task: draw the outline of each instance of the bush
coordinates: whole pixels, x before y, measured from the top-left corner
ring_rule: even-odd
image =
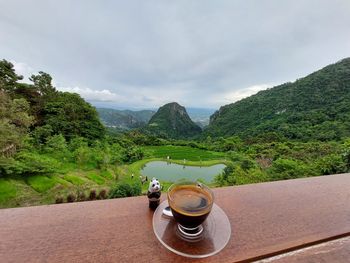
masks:
[[[113,179],[114,179],[113,173],[109,170],[103,170],[105,171],[101,171],[100,175],[105,178],[108,179],[112,180]]]
[[[237,167],[230,163],[226,166],[221,174],[215,177],[215,182],[221,186],[228,185],[235,185],[236,183],[236,171]]]
[[[67,198],[67,202],[70,203],[75,202],[76,198],[76,196],[75,195],[71,193],[72,194],[68,194]]]
[[[67,144],[65,139],[63,135],[61,134],[57,135],[56,135],[48,137],[45,146],[45,151],[50,153],[54,153],[59,155],[63,155],[68,153],[67,148]]]
[[[39,154],[35,152],[23,151],[17,154],[14,158],[6,158],[0,157],[0,170],[1,174],[8,175],[31,175],[48,174],[53,173],[58,171],[59,164],[56,160],[45,155]]]
[[[138,147],[134,146],[132,146],[124,149],[123,158],[122,160],[127,163],[131,163],[142,159],[144,155],[144,153],[142,149]]]
[[[327,175],[341,173],[347,172],[347,163],[342,156],[334,154],[332,154],[318,160],[316,163],[316,166],[319,171],[322,175]]]
[[[97,168],[96,167],[97,165],[91,148],[87,146],[80,146],[79,148],[74,151],[73,155],[76,163],[81,167]]]
[[[269,179],[268,175],[263,171],[259,168],[251,168],[248,170],[242,169],[241,165],[235,164],[237,165],[229,164],[225,168],[221,174],[215,177],[215,182],[220,186],[238,185],[256,183],[268,181]]]
[[[254,168],[256,166],[255,162],[249,159],[246,159],[242,160],[241,164],[241,168],[246,171],[247,170]]]
[[[49,125],[42,125],[44,126],[39,126],[35,128],[33,132],[31,133],[35,143],[37,146],[41,146],[41,145],[45,144],[46,141],[48,137],[50,137],[53,132],[52,127]]]
[[[86,139],[82,137],[75,137],[71,139],[69,143],[69,149],[72,153],[73,152],[79,148],[82,147],[87,147],[88,145],[88,143]]]
[[[87,198],[85,192],[81,191],[79,191],[77,195],[77,201],[86,201]]]
[[[13,158],[7,158],[0,156],[0,178],[5,176],[6,175],[17,175],[22,174],[24,169],[24,164],[20,163],[22,162],[17,161]]]
[[[98,199],[102,199],[100,200],[105,199],[107,198],[107,191],[104,189],[103,189],[99,192]]]
[[[121,183],[119,184],[118,184],[110,190],[109,197],[110,198],[118,198],[136,196],[141,195],[141,190],[142,192],[141,185],[138,183],[132,184],[132,185],[125,183]]]
[[[59,196],[61,197],[57,197],[55,201],[56,204],[60,204],[64,202],[64,201],[63,197]]]
[[[277,159],[268,170],[268,174],[269,174],[272,180],[283,180],[290,179],[299,178],[307,176],[311,176],[316,175],[316,172],[311,168],[307,166],[303,163],[299,161],[288,159]]]
[[[89,196],[89,200],[96,200],[97,194],[96,195],[96,190],[91,190]]]

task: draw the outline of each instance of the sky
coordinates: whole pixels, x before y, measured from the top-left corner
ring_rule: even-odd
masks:
[[[76,92],[94,105],[102,105],[118,108],[156,108],[166,103],[175,101],[187,107],[216,108],[234,102],[264,89],[303,77],[325,66],[350,56],[350,0],[293,0],[289,1],[271,0],[214,1],[208,0],[111,1],[67,0],[54,1],[46,0],[0,0],[0,59],[6,59],[14,64],[16,72],[24,76],[27,82],[30,75],[39,71],[47,72],[53,77],[56,88],[63,91]]]

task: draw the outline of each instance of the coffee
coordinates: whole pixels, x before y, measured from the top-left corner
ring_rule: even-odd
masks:
[[[175,220],[183,226],[187,228],[194,228],[198,226],[205,221],[211,210],[213,202],[213,198],[210,190],[204,188],[199,185],[194,184],[192,185],[178,185],[170,189],[168,193],[168,200]]]

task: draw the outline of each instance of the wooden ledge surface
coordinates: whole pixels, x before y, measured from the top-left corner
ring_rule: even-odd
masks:
[[[152,224],[153,212],[149,210],[147,196],[138,197],[66,204],[7,209],[0,210],[0,262],[184,262],[191,261],[202,262],[226,262],[249,261],[268,257],[315,244],[350,235],[350,174],[317,177],[214,189],[216,202],[228,215],[232,229],[231,238],[226,248],[216,255],[205,259],[196,260],[184,258],[170,252],[160,244],[153,233]],[[163,200],[166,194],[162,194]]]
[[[345,263],[349,263],[350,255],[350,236],[340,238],[326,242],[303,248],[282,254],[272,257],[256,261],[256,263],[293,263],[304,262],[311,263],[328,262]]]

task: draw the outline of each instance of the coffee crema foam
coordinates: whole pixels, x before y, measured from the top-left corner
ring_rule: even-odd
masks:
[[[171,207],[179,213],[188,215],[189,216],[197,216],[205,214],[209,212],[211,208],[210,204],[212,203],[210,194],[201,188],[195,185],[186,185],[182,186],[178,186],[171,190],[170,194],[172,201]]]

